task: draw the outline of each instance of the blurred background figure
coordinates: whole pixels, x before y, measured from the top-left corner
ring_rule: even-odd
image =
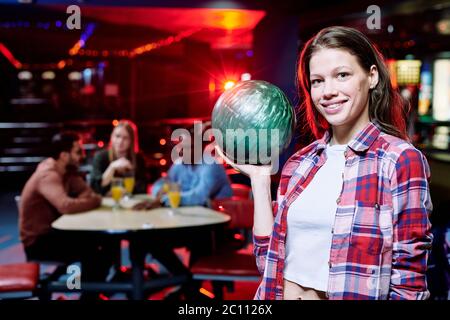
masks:
[[[94,155],[91,184],[94,190],[104,195],[109,191],[111,182],[114,177],[134,178],[134,193],[146,193],[145,165],[145,161],[142,155],[139,151],[139,147],[137,131],[137,127],[131,120],[120,120],[111,133],[109,148],[98,152]]]
[[[182,137],[182,141],[176,146],[182,153],[187,151],[189,154],[180,154],[180,157],[174,161],[166,176],[156,181],[152,188],[152,195],[158,198],[161,197],[161,201],[167,206],[169,203],[169,199],[164,193],[169,191],[168,185],[178,184],[180,191],[180,206],[207,205],[210,199],[220,199],[232,196],[232,190],[229,178],[226,173],[223,165],[217,162],[211,154],[206,148],[211,141],[203,141],[203,136],[208,126],[200,126],[204,129],[191,128],[189,132],[191,134]],[[198,146],[193,141],[202,141],[202,145]],[[202,148],[196,151],[195,148]]]
[[[101,202],[101,197],[93,191],[77,173],[78,167],[84,154],[79,136],[72,132],[65,132],[54,136],[52,140],[52,156],[41,162],[34,173],[26,183],[21,195],[19,207],[19,221],[20,235],[25,251],[27,260],[48,261],[58,261],[66,263],[81,261],[82,265],[82,280],[104,281],[106,277],[111,263],[108,251],[108,246],[100,243],[91,241],[92,239],[65,236],[51,229],[51,223],[63,214],[70,214],[90,210],[99,206]]]

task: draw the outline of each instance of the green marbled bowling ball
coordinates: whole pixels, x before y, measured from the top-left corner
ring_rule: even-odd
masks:
[[[285,94],[276,86],[265,81],[252,80],[240,82],[234,87],[224,92],[217,101],[212,112],[212,129],[219,130],[214,133],[216,142],[230,159],[237,163],[268,164],[274,151],[279,155],[290,145],[295,126],[295,114],[294,110]],[[217,136],[220,131],[222,138]]]

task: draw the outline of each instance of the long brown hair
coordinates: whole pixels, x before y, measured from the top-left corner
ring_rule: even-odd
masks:
[[[371,121],[375,121],[383,132],[408,140],[406,130],[406,121],[407,109],[405,103],[399,93],[393,89],[390,79],[389,71],[384,62],[384,58],[374,45],[364,34],[357,30],[352,28],[339,26],[334,26],[323,29],[309,40],[305,45],[299,57],[297,65],[297,80],[299,94],[303,101],[301,110],[307,114],[305,114],[308,126],[316,138],[321,137],[325,131],[329,129],[329,124],[314,106],[310,93],[310,71],[309,66],[310,60],[315,53],[322,49],[339,49],[344,50],[355,56],[360,66],[369,73],[372,64],[378,68],[379,78],[378,84],[369,92],[369,116]]]
[[[121,119],[114,128],[113,131],[117,128],[121,127],[125,129],[129,135],[131,141],[130,146],[127,152],[127,158],[132,164],[135,168],[136,162],[136,155],[139,151],[139,147],[137,127],[131,120]],[[114,151],[112,147],[112,139],[110,139],[109,146],[109,157],[110,161],[114,161],[118,158]]]

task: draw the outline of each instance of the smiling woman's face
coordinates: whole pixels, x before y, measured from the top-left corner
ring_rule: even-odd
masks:
[[[352,131],[358,130],[365,126],[369,121],[369,114],[368,110],[369,100],[369,89],[375,85],[378,80],[378,73],[375,66],[372,67],[370,72],[366,72],[359,64],[356,57],[344,50],[336,49],[322,49],[313,54],[309,63],[310,71],[311,97],[314,104],[318,111],[322,114],[333,129],[342,128]]]
[[[131,146],[132,141],[130,136],[125,128],[121,126],[118,126],[114,128],[114,129],[111,136],[111,143],[112,147],[117,155],[120,156],[125,156]]]

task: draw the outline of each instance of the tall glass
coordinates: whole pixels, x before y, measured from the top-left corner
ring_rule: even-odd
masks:
[[[181,201],[181,196],[180,187],[178,184],[174,183],[170,183],[169,185],[169,189],[167,193],[169,204],[172,210],[171,209],[171,214],[175,214],[176,210],[179,206]]]
[[[116,210],[120,209],[120,200],[121,200],[123,196],[125,191],[124,184],[124,180],[121,178],[113,178],[112,182],[111,183],[111,195],[115,203],[112,210]]]
[[[128,171],[124,176],[123,183],[124,181],[124,187],[126,192],[125,197],[126,199],[130,199],[132,196],[135,185],[135,179],[134,172],[132,171]]]
[[[163,194],[167,194],[169,192],[170,188],[170,184],[168,180],[166,179],[165,178],[162,186],[162,190]]]

